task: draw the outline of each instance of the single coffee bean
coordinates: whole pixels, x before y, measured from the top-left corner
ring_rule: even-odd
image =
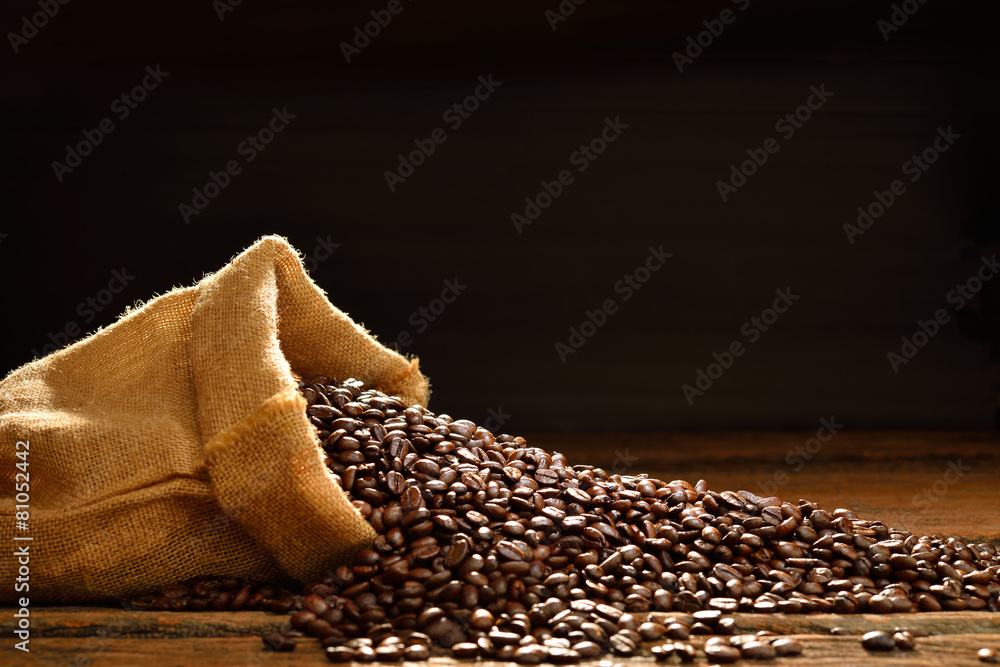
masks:
[[[345,646],[332,646],[325,649],[325,655],[328,661],[336,663],[344,663],[353,662],[355,650]]]
[[[709,660],[722,664],[737,662],[741,657],[741,650],[737,648],[724,644],[713,644],[704,646],[704,650]]]
[[[353,660],[357,662],[373,662],[376,658],[375,650],[370,646],[361,646],[354,650]]]
[[[776,658],[776,649],[767,643],[759,641],[750,641],[743,644],[739,649],[742,657],[749,660],[770,660]]]
[[[802,655],[803,648],[800,642],[792,638],[779,638],[772,642],[771,645],[775,652],[776,656],[781,657]]]
[[[404,659],[407,661],[422,661],[427,660],[430,656],[430,651],[427,645],[423,644],[413,644],[408,646],[407,646],[404,652]]]
[[[547,661],[556,664],[574,664],[580,662],[581,656],[577,651],[569,648],[550,648],[546,650],[548,654]]]
[[[895,647],[895,643],[892,637],[886,633],[881,631],[872,631],[863,635],[862,640],[862,646],[869,651],[891,651]]]
[[[906,631],[901,631],[899,632],[895,632],[892,636],[893,639],[897,648],[908,651],[914,649],[916,644],[915,637],[910,633]]]
[[[992,664],[1000,664],[1000,655],[994,649],[986,648],[981,648],[977,653],[978,660],[985,663]]]
[[[521,664],[538,664],[547,660],[548,654],[548,650],[543,646],[536,644],[530,644],[517,648],[514,652],[513,657],[515,661]]]
[[[461,642],[454,644],[451,648],[453,657],[463,659],[476,658],[479,654],[480,649],[478,644],[470,642]]]

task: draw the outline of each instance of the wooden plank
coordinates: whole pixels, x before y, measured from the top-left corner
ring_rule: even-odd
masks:
[[[257,611],[231,612],[151,612],[81,606],[77,607],[39,607],[31,609],[31,631],[33,637],[122,637],[159,639],[205,637],[235,637],[279,632],[287,626],[289,616]],[[11,637],[16,624],[7,614],[2,623],[2,632]]]
[[[4,665],[92,665],[96,667],[132,667],[143,664],[170,667],[241,665],[249,667],[327,664],[316,641],[303,641],[291,654],[263,652],[261,639],[249,638],[200,638],[183,641],[125,638],[100,640],[88,646],[73,638],[45,638],[32,641],[30,656],[17,651],[3,654]],[[869,653],[862,648],[858,637],[807,635],[795,636],[804,646],[803,656],[795,658],[781,658],[777,664],[840,667],[847,665],[888,665],[912,667],[982,665],[976,658],[976,650],[985,647],[1000,650],[1000,635],[989,634],[920,638],[915,651],[907,653],[895,651],[883,654]],[[651,667],[657,663],[647,656],[628,659],[615,659],[616,664],[631,667]],[[445,656],[435,656],[428,662],[435,666],[464,664]],[[480,667],[509,667],[510,663],[480,661]],[[692,664],[710,664],[702,657]],[[699,639],[694,644],[700,647],[703,642]],[[582,664],[597,664],[596,660]]]
[[[141,612],[89,607],[40,607],[32,610],[32,636],[49,638],[119,637],[160,639],[206,637],[260,636],[265,633],[281,631],[290,616],[259,612]],[[952,635],[976,633],[1000,633],[1000,613],[976,612],[937,612],[927,613],[878,615],[874,614],[839,615],[833,614],[765,614],[737,613],[732,615],[742,633],[767,630],[781,634],[824,634],[838,626],[858,635],[873,629],[890,630],[895,626],[918,627],[928,630],[932,635]],[[646,615],[660,621],[671,616],[692,622],[692,615],[654,612]],[[15,624],[7,617],[1,625],[6,637],[11,635]]]

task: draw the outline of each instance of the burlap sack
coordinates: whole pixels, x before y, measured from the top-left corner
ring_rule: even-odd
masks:
[[[272,580],[311,580],[350,558],[374,537],[371,527],[353,508],[325,466],[294,378],[322,374],[342,379],[352,376],[408,402],[426,404],[429,387],[416,362],[385,348],[329,301],[304,271],[299,255],[280,237],[264,237],[221,270],[192,286],[159,296],[102,331],[11,373],[0,385],[0,476],[4,481],[0,511],[3,574],[0,600],[26,596],[34,602],[94,600],[143,591],[190,577],[209,574]],[[16,522],[15,489],[18,440],[29,442],[29,516],[25,531]],[[12,584],[21,565],[12,547],[29,546],[30,591],[16,593]],[[11,541],[14,535],[34,538],[30,541]]]

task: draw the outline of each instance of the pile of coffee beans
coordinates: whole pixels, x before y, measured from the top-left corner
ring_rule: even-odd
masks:
[[[250,593],[244,606],[294,612],[283,640],[266,640],[275,650],[288,650],[297,635],[320,638],[330,661],[388,661],[426,657],[432,646],[447,647],[456,658],[486,657],[525,663],[572,663],[606,653],[629,656],[647,651],[648,642],[662,642],[651,651],[658,659],[695,657],[691,645],[681,643],[692,634],[733,634],[732,612],[777,612],[892,613],[951,610],[998,610],[1000,559],[996,547],[943,536],[917,536],[843,509],[828,511],[807,500],[792,503],[743,491],[712,491],[704,480],[696,483],[614,475],[594,466],[569,464],[563,455],[529,446],[523,438],[494,434],[468,420],[437,414],[363,386],[362,382],[314,377],[299,383],[331,472],[378,535],[372,545],[359,553],[353,566],[339,567],[295,597],[273,588]],[[714,660],[790,655],[802,651],[795,640],[744,636],[710,642],[703,650]],[[902,646],[907,637],[869,640],[870,648]],[[642,620],[650,610],[677,614],[665,623]],[[215,587],[232,594],[233,583]],[[208,608],[225,605],[214,597]]]

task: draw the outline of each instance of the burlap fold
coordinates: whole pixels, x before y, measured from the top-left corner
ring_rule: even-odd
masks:
[[[0,542],[30,552],[28,590],[17,592],[11,584],[0,587],[0,600],[28,597],[34,602],[86,601],[139,592],[204,574],[274,580],[311,580],[347,560],[374,537],[371,527],[353,508],[325,466],[295,376],[354,377],[410,403],[426,404],[429,390],[416,362],[385,348],[327,299],[304,271],[299,255],[282,237],[264,237],[222,269],[193,286],[168,292],[86,339],[15,370],[0,383]],[[12,548],[2,549],[3,582],[14,582],[22,563]],[[27,522],[19,525],[15,482],[23,486],[25,466],[29,475]],[[29,442],[28,455],[17,456],[16,442]]]

